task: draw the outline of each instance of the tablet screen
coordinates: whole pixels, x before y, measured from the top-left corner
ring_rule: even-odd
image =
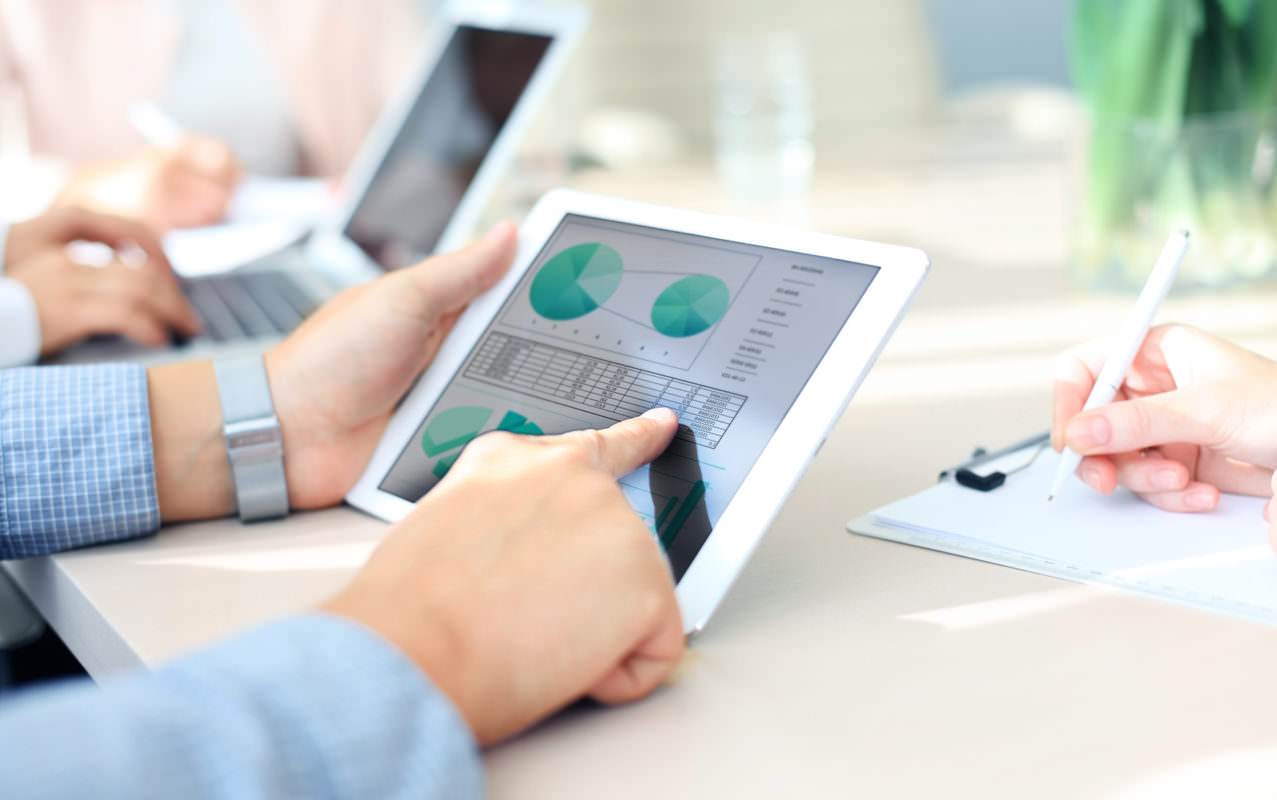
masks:
[[[388,270],[414,263],[433,252],[479,169],[553,43],[549,35],[458,25],[449,40],[343,232],[372,259]]]
[[[622,491],[666,551],[676,580],[680,579],[879,270],[874,266],[576,215],[566,215],[379,485],[382,490],[415,503],[447,474],[467,442],[493,429],[536,435],[607,426],[657,406],[672,407],[680,416],[680,429],[669,449],[652,464],[620,479]]]

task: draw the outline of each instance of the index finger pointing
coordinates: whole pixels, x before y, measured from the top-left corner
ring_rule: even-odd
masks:
[[[649,411],[639,417],[620,422],[606,429],[579,436],[585,447],[590,449],[589,457],[597,468],[616,477],[621,477],[650,462],[658,456],[668,447],[678,428],[678,418],[670,409],[658,408]]]

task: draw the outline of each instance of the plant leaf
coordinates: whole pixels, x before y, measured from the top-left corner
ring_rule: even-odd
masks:
[[[1230,25],[1241,28],[1246,22],[1255,4],[1253,0],[1216,0]],[[1268,4],[1269,0],[1263,4]]]

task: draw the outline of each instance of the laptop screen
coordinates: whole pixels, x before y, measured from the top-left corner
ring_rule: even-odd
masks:
[[[542,34],[492,30],[464,25],[457,26],[343,233],[386,270],[412,264],[431,254],[484,159],[550,47],[552,37]]]

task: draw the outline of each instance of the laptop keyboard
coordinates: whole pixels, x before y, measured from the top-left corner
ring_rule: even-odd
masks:
[[[182,287],[200,321],[204,336],[219,342],[243,338],[271,337],[289,333],[317,308],[315,300],[285,270],[268,270],[216,275],[182,280]]]

